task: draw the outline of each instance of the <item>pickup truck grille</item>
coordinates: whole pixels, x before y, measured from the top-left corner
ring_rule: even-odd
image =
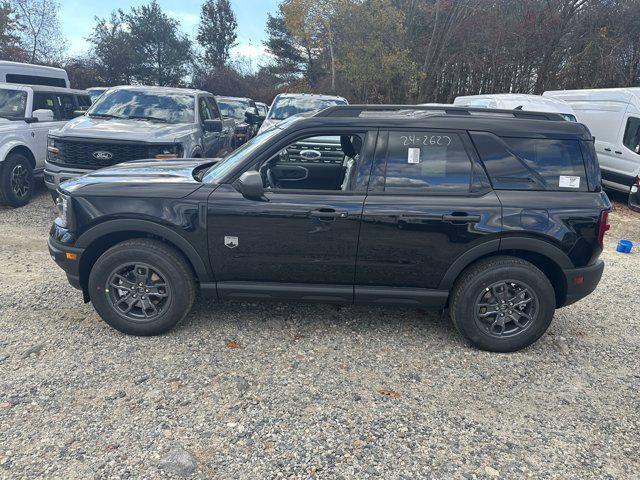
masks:
[[[306,142],[300,142],[294,144],[287,148],[288,158],[288,163],[319,163],[342,164],[344,160],[344,154],[339,144],[319,143],[315,144]],[[305,153],[307,152],[318,152],[316,153]]]
[[[95,169],[109,166],[132,160],[144,159],[149,157],[149,146],[145,144],[89,141],[56,139],[55,145],[60,151],[56,154],[49,151],[47,154],[47,159],[50,163],[72,167],[88,169]]]

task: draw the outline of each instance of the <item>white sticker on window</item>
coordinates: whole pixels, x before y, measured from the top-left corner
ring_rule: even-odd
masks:
[[[411,164],[419,164],[420,162],[421,150],[420,148],[409,148],[408,151],[408,163]]]
[[[561,176],[563,175],[559,176],[559,187],[568,188],[579,188],[580,186],[580,177],[578,176]]]

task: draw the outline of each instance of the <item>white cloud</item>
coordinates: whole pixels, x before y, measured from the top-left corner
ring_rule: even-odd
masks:
[[[253,60],[265,59],[271,56],[271,55],[263,44],[247,43],[241,43],[235,47],[231,51],[232,56],[246,57]]]
[[[200,19],[198,14],[186,12],[178,12],[171,10],[167,10],[166,13],[168,16],[180,22],[182,28],[188,31],[193,29],[198,24]]]

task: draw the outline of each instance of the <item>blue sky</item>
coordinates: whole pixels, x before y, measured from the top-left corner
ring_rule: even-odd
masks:
[[[68,43],[68,54],[77,55],[87,51],[89,46],[85,39],[90,33],[95,23],[94,17],[108,17],[112,11],[119,8],[128,11],[131,7],[148,3],[152,0],[60,0],[60,12],[59,17],[63,34],[66,38]],[[261,42],[266,38],[265,27],[268,13],[273,13],[277,10],[278,0],[231,0],[238,22],[238,45],[234,50],[234,56],[243,56],[258,64],[264,60],[264,50]],[[183,31],[194,38],[196,32],[202,0],[157,0],[161,7],[166,13],[180,22]]]

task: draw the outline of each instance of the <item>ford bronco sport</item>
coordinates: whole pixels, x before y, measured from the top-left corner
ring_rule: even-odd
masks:
[[[592,137],[584,125],[565,121],[557,114],[450,107],[376,106],[334,106],[306,117],[296,116],[262,133],[222,160],[133,161],[61,184],[58,216],[50,230],[49,253],[105,321],[120,331],[137,335],[154,335],[168,331],[188,314],[198,290],[219,299],[268,299],[342,303],[393,304],[448,309],[454,325],[473,346],[492,351],[514,351],[532,344],[547,330],[556,309],[570,304],[593,292],[604,270],[600,256],[611,203],[602,191]],[[340,156],[331,145],[330,155],[290,154],[292,144],[322,145],[316,138],[339,138]]]

